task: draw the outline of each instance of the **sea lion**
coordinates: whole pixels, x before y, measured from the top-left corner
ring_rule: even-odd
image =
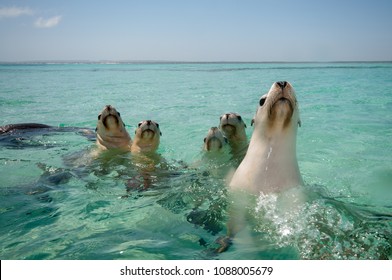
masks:
[[[255,196],[284,192],[303,185],[303,181],[299,169],[296,154],[296,144],[297,128],[301,125],[297,101],[293,87],[290,83],[284,81],[280,82],[275,82],[271,87],[268,93],[262,96],[259,101],[259,106],[252,122],[254,126],[254,128],[246,155],[230,180],[229,187],[232,203],[228,209],[229,215],[229,219],[227,227],[227,236],[218,238],[216,242],[221,246],[215,252],[222,252],[228,249],[234,236],[244,228],[249,214],[246,208],[247,204],[251,204]],[[300,191],[299,193],[289,197],[292,198],[283,206],[288,209],[302,202],[303,197]]]
[[[106,105],[98,116],[98,120],[96,130],[96,134],[97,138],[96,143],[100,150],[119,149],[125,151],[131,151],[132,140],[126,129],[119,112],[111,105]]]
[[[162,134],[159,127],[159,124],[151,120],[145,120],[138,123],[138,126],[135,132],[135,137],[132,144],[131,151],[133,153],[146,153],[154,152],[158,149],[160,141],[160,137]]]
[[[220,118],[220,122],[219,127],[220,129],[228,140],[233,158],[241,161],[244,157],[248,146],[248,142],[245,130],[246,125],[242,118],[239,114],[235,113],[225,113]]]
[[[297,128],[301,125],[297,101],[293,87],[290,83],[284,81],[274,83],[267,94],[262,96],[259,101],[259,105],[253,121],[254,127],[249,146],[245,157],[235,172],[229,184],[231,190],[242,189],[258,195],[262,192],[264,193],[277,192],[293,187],[303,185],[303,181],[300,173],[296,155],[296,144]]]
[[[77,127],[55,126],[51,126],[46,124],[36,123],[18,123],[14,124],[8,124],[0,127],[0,145],[5,146],[11,148],[16,148],[20,149],[24,148],[33,147],[39,148],[39,147],[47,149],[58,145],[47,143],[40,138],[44,137],[54,134],[66,132],[73,132],[77,134],[85,137],[89,140],[94,141],[96,140],[96,136],[94,130],[89,128]]]
[[[203,149],[206,151],[211,151],[213,152],[222,150],[222,148],[226,145],[228,141],[227,139],[219,129],[218,127],[211,127],[208,132],[205,138],[204,139],[204,144]]]
[[[225,178],[228,172],[231,168],[231,158],[230,149],[228,144],[227,139],[219,129],[218,127],[211,127],[208,132],[204,140],[201,160],[194,164],[194,168],[202,168],[204,174],[208,174],[218,178]]]
[[[138,126],[135,131],[135,136],[131,147],[132,161],[139,174],[128,180],[126,184],[128,193],[135,190],[146,190],[152,187],[157,180],[161,176],[160,172],[167,168],[167,165],[164,159],[156,152],[160,143],[160,137],[162,134],[158,123],[151,120],[145,120],[138,123]]]
[[[9,124],[0,127],[0,134],[11,133],[18,131],[25,130],[44,129],[48,129],[53,127],[48,125],[37,123],[19,123],[17,124]]]

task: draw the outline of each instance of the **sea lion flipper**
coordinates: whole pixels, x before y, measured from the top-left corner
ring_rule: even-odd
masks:
[[[216,249],[215,250],[216,253],[221,253],[227,251],[232,244],[232,238],[228,236],[222,236],[218,238],[217,238],[215,242],[216,243],[220,245],[221,246]]]

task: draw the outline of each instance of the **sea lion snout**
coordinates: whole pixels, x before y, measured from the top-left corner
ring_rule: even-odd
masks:
[[[110,105],[106,105],[104,108],[104,111],[106,111],[108,115],[112,115],[116,116],[117,114],[120,115],[120,113],[116,111],[116,109]]]
[[[282,89],[284,89],[286,87],[287,83],[287,81],[279,81],[275,83]]]

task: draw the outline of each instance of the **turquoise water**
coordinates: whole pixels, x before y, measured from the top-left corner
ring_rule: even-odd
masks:
[[[167,163],[166,168],[158,167],[149,172],[152,185],[148,190],[134,189],[127,193],[127,186],[138,178],[140,169],[129,155],[116,154],[89,161],[84,158],[94,146],[94,142],[76,132],[68,131],[55,132],[41,131],[0,139],[0,259],[384,259],[392,256],[392,63],[213,64],[62,64],[0,65],[0,125],[25,122],[45,123],[54,126],[95,128],[98,113],[107,103],[117,107],[132,137],[138,122],[147,118],[159,122],[162,134],[159,152]],[[227,112],[239,112],[248,125],[247,134],[252,135],[250,123],[261,95],[267,92],[272,83],[280,80],[289,80],[295,89],[299,103],[302,126],[298,131],[297,142],[298,161],[309,199],[297,209],[285,213],[279,207],[287,194],[262,196],[246,207],[253,218],[249,225],[248,234],[241,233],[228,251],[218,255],[212,253],[217,238],[225,234],[226,209],[227,201],[224,179],[218,167],[202,161],[203,139],[210,127],[218,125],[220,115]]]

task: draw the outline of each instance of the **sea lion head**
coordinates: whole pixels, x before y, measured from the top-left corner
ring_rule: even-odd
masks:
[[[143,151],[152,152],[157,150],[160,142],[160,137],[162,134],[158,123],[154,121],[150,120],[145,120],[138,123],[138,127],[135,131],[135,138],[132,147],[133,151]]]
[[[107,149],[112,148],[120,148],[129,149],[130,145],[131,139],[127,131],[126,131],[124,123],[118,111],[114,107],[110,105],[106,105],[103,109],[98,116],[98,120],[96,129],[97,137],[97,143],[102,147]]]
[[[225,138],[223,134],[219,129],[218,127],[211,127],[208,132],[206,137],[204,139],[204,150],[209,151],[218,151],[222,149],[227,142],[227,138]]]
[[[242,142],[245,138],[246,140],[246,135],[245,131],[246,125],[242,118],[239,114],[235,113],[225,113],[227,114],[223,114],[220,118],[220,122],[219,127],[222,131],[229,141],[241,140]]]
[[[125,126],[121,118],[120,114],[114,107],[110,105],[106,105],[103,109],[98,116],[97,131],[97,133],[105,133],[116,132],[120,130],[123,130]]]
[[[284,130],[290,128],[295,128],[301,125],[299,114],[297,101],[294,89],[290,83],[285,81],[274,82],[267,94],[263,95],[260,99],[258,108],[254,118],[251,124],[256,126],[263,126],[265,131],[267,129],[278,130]]]

